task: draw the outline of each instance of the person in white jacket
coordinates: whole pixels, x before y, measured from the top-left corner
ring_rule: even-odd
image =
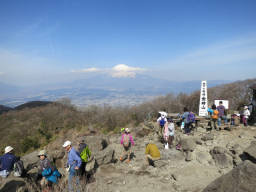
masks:
[[[250,115],[250,110],[249,112],[248,106],[246,106],[244,107],[243,116],[243,120],[244,126],[248,126],[248,119]]]

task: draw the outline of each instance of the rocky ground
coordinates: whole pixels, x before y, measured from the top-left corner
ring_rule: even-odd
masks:
[[[91,135],[89,132],[79,136],[76,134],[70,134],[69,138],[65,136],[59,138],[46,148],[50,157],[54,160],[56,165],[63,174],[60,191],[65,191],[66,174],[63,168],[66,159],[66,155],[61,146],[66,139],[72,140],[76,148],[78,138],[83,137],[95,156],[91,163],[91,173],[94,173],[90,182],[83,186],[83,191],[114,192],[147,192],[163,191],[178,192],[187,192],[240,191],[255,191],[256,183],[256,127],[251,126],[247,127],[239,126],[234,127],[230,130],[223,126],[221,131],[207,131],[207,126],[200,125],[192,134],[188,136],[181,133],[180,128],[176,126],[176,135],[175,144],[180,143],[183,149],[177,151],[175,147],[166,150],[163,145],[159,140],[157,133],[157,124],[150,122],[135,128],[131,128],[131,132],[134,136],[135,144],[133,148],[134,157],[130,163],[121,162],[118,160],[122,152],[122,147],[120,144],[120,135],[111,135],[107,136],[97,135]],[[36,186],[34,186],[37,170],[35,166],[38,160],[37,151],[22,157],[28,172],[25,178],[15,178],[16,181],[11,177],[6,180],[1,180],[1,186],[0,191],[29,191],[40,191]],[[147,166],[145,162],[145,140],[150,139],[159,147],[162,159],[157,162],[155,167]],[[7,187],[14,186],[14,182],[17,184],[14,190]]]

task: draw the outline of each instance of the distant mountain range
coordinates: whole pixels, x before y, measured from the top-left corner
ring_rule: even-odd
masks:
[[[165,80],[158,78],[154,78],[144,75],[139,75],[134,78],[115,78],[105,75],[101,75],[88,78],[55,84],[30,87],[21,87],[0,83],[0,104],[11,107],[13,107],[29,101],[55,101],[64,98],[70,98],[73,104],[80,106],[109,104],[112,105],[132,105],[140,103],[157,96],[164,95],[170,93],[177,94],[182,92],[185,93],[190,93],[201,88],[201,80],[196,81],[178,82]],[[230,82],[232,81],[220,80],[208,81],[208,87],[212,87]]]

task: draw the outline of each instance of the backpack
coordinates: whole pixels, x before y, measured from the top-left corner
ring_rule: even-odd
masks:
[[[82,160],[82,162],[88,162],[89,159],[91,155],[91,151],[89,149],[87,145],[80,154],[80,156]]]
[[[21,177],[23,175],[24,171],[24,166],[22,161],[20,160],[18,160],[18,161],[14,163],[14,176],[19,177]]]
[[[129,134],[124,134],[123,143],[124,148],[125,147],[129,147],[130,143],[130,138]]]
[[[160,126],[164,126],[165,124],[165,118],[161,118],[160,122],[159,120]]]
[[[213,113],[211,117],[213,118],[211,119],[218,119],[218,114],[219,114],[218,110],[213,110]]]
[[[194,113],[190,112],[189,111],[188,118],[188,122],[190,123],[194,123],[195,121],[195,117]]]

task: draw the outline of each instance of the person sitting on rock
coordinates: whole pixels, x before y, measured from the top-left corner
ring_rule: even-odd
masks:
[[[73,191],[74,187],[74,183],[73,180],[75,177],[76,187],[77,192],[80,192],[79,187],[80,189],[80,184],[78,174],[79,176],[79,170],[81,166],[82,162],[81,158],[77,151],[76,151],[74,147],[71,146],[71,141],[68,140],[64,142],[63,146],[68,153],[68,160],[66,166],[68,167],[67,169],[69,173],[68,179],[68,183],[69,191]]]
[[[39,176],[43,178],[41,179],[40,184],[42,188],[50,189],[51,188],[53,183],[57,183],[59,177],[61,177],[61,175],[56,168],[50,161],[47,157],[46,151],[45,150],[41,150],[38,154],[39,159],[39,170],[38,168]]]
[[[13,154],[13,147],[9,146],[8,146],[6,147],[5,148],[5,154],[0,157],[0,176],[4,178],[5,178],[9,175],[12,170],[13,170],[15,162],[19,159]]]
[[[146,162],[150,165],[154,166],[154,162],[160,159],[161,155],[160,157],[160,152],[157,146],[149,141],[147,141],[146,144],[145,154],[146,156]]]
[[[121,141],[121,145],[123,145],[123,153],[121,157],[120,156],[120,161],[123,161],[126,156],[128,156],[128,158],[126,162],[129,163],[130,161],[131,150],[131,146],[134,146],[135,145],[132,135],[131,136],[129,128],[125,128],[125,132],[122,134]]]

